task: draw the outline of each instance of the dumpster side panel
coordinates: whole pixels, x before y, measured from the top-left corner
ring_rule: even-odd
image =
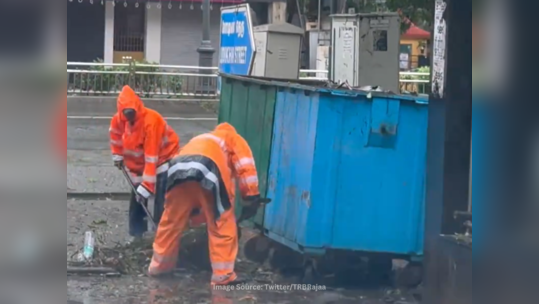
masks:
[[[272,145],[272,152],[270,164],[268,197],[272,198],[273,202],[266,207],[264,226],[270,232],[270,237],[275,236],[300,245],[305,245],[305,236],[313,230],[312,224],[318,225],[318,221],[313,222],[313,217],[322,217],[312,198],[311,187],[313,175],[312,168],[316,138],[316,127],[318,119],[318,94],[307,96],[301,91],[283,91],[277,93],[277,102],[275,114],[274,135]],[[328,230],[330,227],[317,227],[319,231]],[[277,238],[278,242],[284,241]]]
[[[342,112],[347,110],[347,104],[352,99],[335,96],[331,96],[332,103],[324,103],[328,96],[322,95],[319,108],[319,118],[317,124],[317,132],[316,145],[314,154],[312,183],[311,210],[316,210],[316,215],[312,216],[310,224],[306,229],[309,231],[305,235],[305,246],[313,248],[333,248],[333,229],[334,221],[338,221],[341,219],[335,217],[336,204],[335,199],[335,194],[338,184],[336,177],[339,173],[339,165],[341,161],[339,150],[342,145],[342,137],[337,135],[343,132]],[[321,112],[326,110],[326,114]]]
[[[241,80],[223,77],[222,84],[219,111],[219,123],[228,122],[236,128],[239,134],[243,136],[249,144],[254,156],[257,167],[259,178],[259,186],[262,197],[266,195],[268,183],[268,170],[272,136],[276,94],[276,86],[265,86],[258,83],[251,82],[247,79]],[[253,219],[254,223],[262,225],[264,216],[262,211]],[[240,195],[236,198],[237,214],[241,213]]]
[[[316,155],[316,160],[338,159],[337,174],[327,178],[337,180],[332,202],[335,206],[332,243],[334,249],[346,249],[373,252],[384,252],[400,254],[422,254],[425,178],[427,116],[427,107],[390,98],[376,98],[369,100],[363,97],[355,100],[330,97],[320,100],[320,121],[331,120],[328,116],[335,114],[336,103],[345,103],[340,112],[341,124],[339,129],[334,132],[318,132]],[[320,144],[336,141],[338,136],[339,145]],[[319,124],[319,130],[324,129],[324,124]],[[314,188],[323,187],[315,184]]]

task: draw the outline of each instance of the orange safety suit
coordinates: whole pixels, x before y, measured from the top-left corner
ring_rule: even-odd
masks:
[[[140,184],[137,188],[137,194],[145,198],[155,195],[157,175],[166,172],[168,168],[168,162],[179,150],[179,137],[160,114],[154,110],[145,107],[142,101],[129,86],[125,86],[119,96],[117,102],[117,112],[112,119],[110,127],[110,145],[114,161],[123,161],[130,174],[132,180],[135,185]],[[137,112],[134,124],[129,123],[122,113],[123,109],[133,109]]]
[[[236,180],[238,181],[242,198],[246,200],[257,200],[260,196],[258,185],[258,177],[254,159],[250,148],[247,143],[230,124],[225,123],[217,126],[213,132],[197,136],[184,146],[179,154],[170,161],[170,168],[168,172],[165,209],[157,230],[153,247],[154,251],[149,270],[149,275],[155,276],[170,272],[175,268],[179,252],[179,241],[183,231],[186,227],[192,210],[200,208],[206,218],[209,240],[210,256],[213,273],[211,280],[212,284],[227,284],[237,279],[234,269],[234,265],[238,251],[238,234],[233,204],[235,200]]]

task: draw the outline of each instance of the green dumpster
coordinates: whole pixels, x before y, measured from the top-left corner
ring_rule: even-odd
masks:
[[[314,80],[288,80],[257,77],[248,77],[225,74],[221,74],[221,88],[218,123],[227,122],[234,126],[237,130],[248,142],[253,152],[259,176],[259,185],[261,194],[264,198],[267,194],[269,164],[270,160],[273,134],[274,116],[278,86],[288,83],[292,83],[315,86],[325,86],[327,82]],[[262,209],[249,225],[263,226],[264,216]],[[241,210],[240,196],[236,200],[236,214],[240,215]]]
[[[259,178],[259,185],[262,197],[266,195],[267,187],[267,181],[271,148],[276,95],[277,86],[264,85],[265,81],[258,81],[250,78],[228,75],[221,75],[221,90],[218,119],[219,123],[228,122],[236,128],[239,134],[243,136],[247,141],[251,148],[256,162]],[[263,210],[253,220],[254,224],[262,226],[263,222]],[[237,215],[241,211],[241,197],[236,197]]]

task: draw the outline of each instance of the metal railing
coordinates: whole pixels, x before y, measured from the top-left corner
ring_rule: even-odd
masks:
[[[117,64],[68,62],[67,67],[68,80],[67,87],[67,95],[102,96],[113,96],[119,94],[124,85],[129,85],[140,95],[147,98],[183,99],[188,98],[207,98],[214,99],[218,97],[218,67],[208,67],[164,65],[142,64],[133,62]],[[424,94],[428,93],[430,88],[429,73],[407,72],[400,72],[400,88],[402,93],[413,93]],[[313,70],[301,69],[300,74],[300,79],[324,81],[328,79],[328,70]]]
[[[300,79],[313,80],[322,80],[320,81],[328,80],[328,76],[329,72],[326,70],[315,70],[305,69],[301,69],[300,72]]]
[[[401,93],[408,93],[429,94],[431,86],[430,77],[430,73],[418,72],[400,72],[400,87]]]
[[[400,87],[401,93],[409,93],[428,94],[430,89],[430,73],[412,72],[400,72]],[[312,70],[304,69],[300,71],[300,79],[317,80],[328,80],[328,70]]]
[[[147,98],[164,98],[173,99],[196,98],[217,98],[217,67],[182,66],[143,64],[132,62],[117,64],[73,62],[67,62],[67,69],[68,78],[67,85],[67,95],[102,96],[111,96],[119,94],[124,85],[129,85],[140,95]]]

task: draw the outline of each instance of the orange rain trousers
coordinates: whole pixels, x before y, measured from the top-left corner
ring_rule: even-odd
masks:
[[[212,193],[202,188],[199,183],[189,181],[176,186],[167,193],[165,207],[154,241],[154,254],[149,269],[149,275],[156,276],[173,271],[177,263],[177,258],[179,253],[180,239],[189,222],[190,215],[193,209],[200,208],[205,216],[208,230],[210,257],[213,273],[211,282],[215,285],[226,284],[234,281],[237,277],[234,271],[234,265],[238,252],[238,237],[236,221],[233,207],[223,213],[215,222],[214,209],[214,199]]]

